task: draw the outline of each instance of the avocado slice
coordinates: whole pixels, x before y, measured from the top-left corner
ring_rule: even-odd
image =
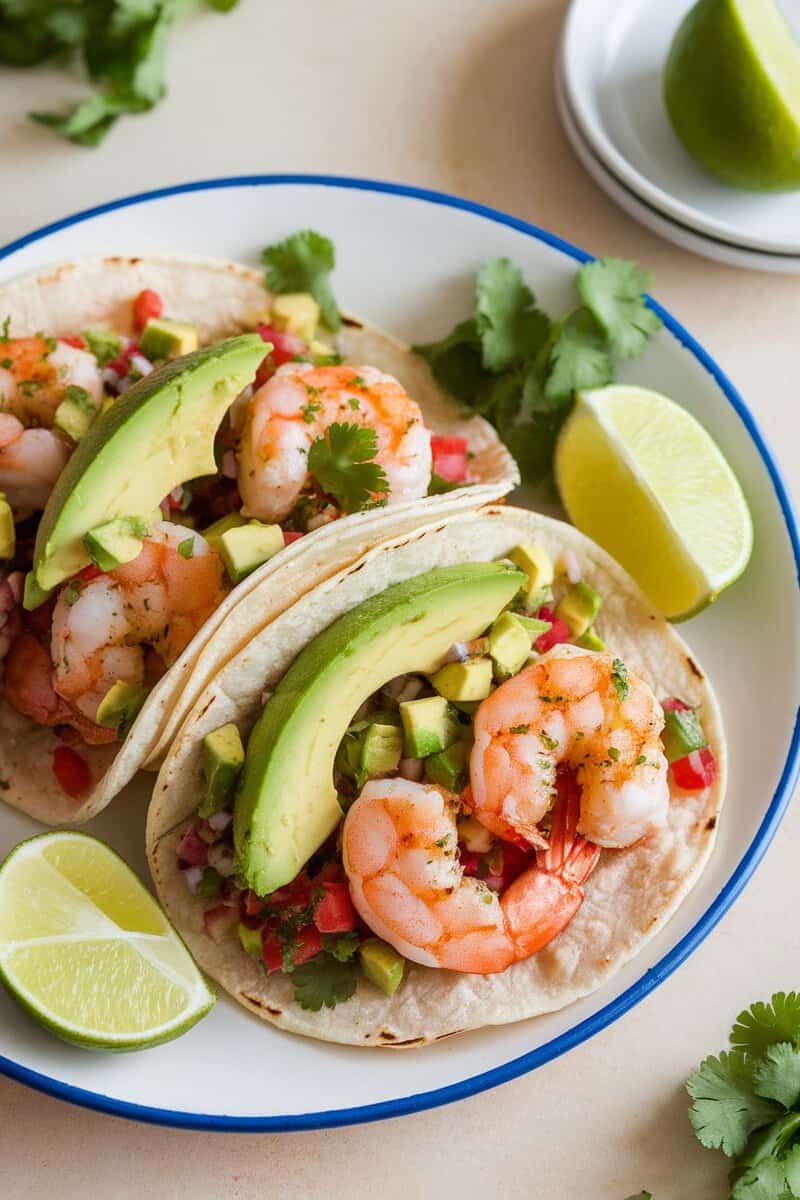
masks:
[[[141,352],[151,360],[178,357],[198,350],[199,340],[196,327],[187,323],[161,318],[153,318],[148,321],[143,330],[140,339]]]
[[[14,556],[16,545],[16,534],[12,508],[6,498],[4,493],[0,492],[0,558],[9,559]]]
[[[249,887],[264,896],[292,880],[340,822],[342,812],[333,782],[333,762],[353,712],[388,680],[407,672],[433,673],[455,641],[470,641],[483,632],[517,592],[524,580],[522,574],[504,562],[493,562],[439,568],[392,586],[345,613],[306,646],[278,685],[250,736],[241,781],[235,804],[234,837],[240,869]]]
[[[247,334],[204,348],[184,358],[173,360],[132,386],[108,410],[97,417],[58,478],[41,519],[35,544],[33,572],[40,592],[45,595],[90,562],[82,540],[89,531],[116,518],[152,512],[172,489],[189,479],[216,472],[213,450],[214,436],[224,414],[237,395],[251,382],[269,347],[258,334]]]

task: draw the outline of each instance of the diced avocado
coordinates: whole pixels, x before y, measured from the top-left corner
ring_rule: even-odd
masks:
[[[285,545],[282,528],[278,525],[266,525],[252,519],[246,524],[229,528],[220,534],[218,543],[219,551],[228,574],[235,585],[280,551]]]
[[[198,349],[199,339],[196,327],[190,324],[162,318],[151,318],[146,324],[141,334],[140,345],[143,355],[152,360],[174,358],[192,353]]]
[[[238,511],[234,511],[219,519],[205,529],[201,531],[204,538],[219,554],[220,551],[220,535],[232,529],[248,524]]]
[[[463,662],[448,663],[431,677],[431,683],[438,693],[447,700],[466,702],[482,700],[490,694],[493,680],[492,659],[480,657]]]
[[[506,564],[494,562],[438,568],[395,585],[343,614],[303,649],[277,687],[250,736],[240,788],[236,797],[234,828],[236,850],[244,880],[262,896],[291,881],[341,821],[341,810],[333,780],[333,761],[353,713],[386,683],[404,673],[433,673],[455,641],[471,641],[484,631],[520,588],[524,577]]]
[[[421,699],[401,702],[399,708],[404,733],[404,756],[408,758],[423,758],[443,750],[459,737],[461,727],[444,697],[438,695]]]
[[[105,694],[98,707],[95,720],[98,725],[116,730],[118,736],[121,740],[126,736],[149,693],[149,689],[141,684],[117,680]]]
[[[708,743],[697,714],[694,709],[680,710],[667,709],[664,713],[665,725],[661,736],[667,761],[671,763],[701,748],[706,747]]]
[[[286,293],[275,297],[272,304],[272,320],[278,329],[296,334],[308,342],[314,339],[320,316],[319,305],[310,293]]]
[[[391,997],[397,990],[403,979],[406,960],[389,944],[373,936],[361,944],[358,951],[361,968],[366,978],[387,995]]]
[[[97,410],[88,392],[83,388],[72,385],[66,389],[65,396],[55,411],[53,422],[55,427],[77,443],[83,439],[97,416]]]
[[[592,586],[583,580],[571,586],[559,603],[556,609],[556,615],[565,621],[574,637],[582,636],[590,627],[594,621],[602,605],[602,597]]]
[[[16,533],[12,509],[3,492],[0,492],[0,558],[9,559],[14,556],[16,545]]]
[[[605,651],[605,644],[599,637],[593,628],[591,627],[576,640],[576,645],[584,649],[599,652]]]
[[[554,578],[554,566],[548,554],[541,548],[533,544],[522,544],[514,548],[507,557],[526,574],[527,580],[524,589],[525,596],[530,604],[535,597],[539,601],[538,593],[544,588],[549,588]]]
[[[122,338],[111,330],[95,328],[83,330],[82,335],[86,342],[91,353],[95,355],[100,366],[104,366],[119,356],[122,349]]]
[[[208,866],[203,869],[203,874],[195,890],[195,895],[202,898],[213,898],[220,894],[223,882],[223,877],[214,867]]]
[[[522,618],[507,610],[497,618],[489,634],[489,651],[495,666],[495,676],[501,681],[518,673],[529,657],[532,643],[532,636]]]
[[[39,586],[32,571],[29,571],[25,576],[23,594],[23,608],[28,611],[34,610],[44,604],[48,599],[50,593],[43,591]]]
[[[516,620],[521,623],[530,636],[532,642],[543,633],[548,632],[552,626],[552,622],[538,618],[532,617],[517,613],[514,613]]]
[[[234,788],[244,761],[244,748],[238,728],[235,724],[229,723],[205,735],[203,743],[203,773],[206,785],[206,795],[198,810],[200,816],[205,818],[224,807],[229,799]]]
[[[240,942],[245,952],[260,959],[262,955],[262,939],[260,929],[251,929],[240,922],[238,925],[237,930]]]
[[[33,567],[39,589],[46,594],[90,562],[82,540],[89,531],[116,518],[151,512],[170,491],[187,480],[215,472],[214,437],[227,407],[251,380],[269,348],[258,334],[247,334],[204,348],[186,358],[170,362],[130,387],[107,412],[96,418],[86,436],[79,443],[53,488],[38,528]]]
[[[462,791],[466,781],[466,771],[470,750],[470,742],[464,739],[455,742],[445,749],[426,758],[425,763],[425,773],[428,781],[457,793]]]
[[[403,752],[403,741],[401,732],[396,726],[372,723],[365,729],[361,747],[360,766],[367,778],[375,778],[388,774],[397,769]]]
[[[141,551],[143,538],[150,533],[148,525],[141,517],[119,517],[87,532],[83,540],[86,551],[92,562],[102,571],[110,571],[136,558]]]

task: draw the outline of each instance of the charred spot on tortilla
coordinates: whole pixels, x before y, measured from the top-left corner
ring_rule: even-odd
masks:
[[[407,1047],[426,1044],[426,1039],[423,1037],[418,1037],[399,1041],[391,1034],[394,1048]],[[381,1035],[385,1037],[389,1035]]]
[[[393,1042],[397,1040],[396,1035],[389,1031],[380,1031],[379,1037],[385,1041]]]
[[[358,329],[363,329],[364,327],[362,322],[355,318],[342,313],[341,316],[342,324],[346,326]]]
[[[698,679],[703,680],[704,677],[702,672],[694,660],[689,654],[686,658],[687,665],[692,672]]]
[[[715,815],[710,817],[706,825],[706,831],[709,832],[713,831],[715,829],[717,822],[717,816]]]

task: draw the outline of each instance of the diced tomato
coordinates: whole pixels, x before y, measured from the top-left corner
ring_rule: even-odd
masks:
[[[151,289],[144,289],[136,297],[133,302],[133,323],[137,332],[141,332],[149,320],[161,317],[163,313],[163,300],[160,294]]]
[[[268,972],[271,973],[282,969],[283,963],[281,944],[277,936],[267,929],[262,930],[262,960]]]
[[[59,739],[66,745],[75,745],[81,740],[80,736],[76,729],[66,725],[55,727],[55,732]]]
[[[53,772],[62,790],[72,798],[77,798],[88,789],[91,783],[91,774],[88,764],[76,751],[67,746],[59,746],[53,751],[52,760],[52,766]]]
[[[289,908],[305,908],[311,900],[312,888],[311,882],[305,871],[301,871],[292,882],[277,890],[269,896],[269,902],[271,906],[279,906]]]
[[[260,916],[264,906],[264,900],[253,891],[249,889],[242,893],[241,902],[243,915],[250,917]]]
[[[140,351],[137,342],[132,342],[127,348],[123,349],[117,357],[106,364],[107,368],[115,372],[121,379],[129,373],[131,358]]]
[[[435,473],[448,482],[461,482],[466,479],[467,471],[467,442],[465,438],[456,436],[445,436],[431,435],[431,447],[433,462],[432,466]]]
[[[522,873],[530,863],[531,857],[530,851],[507,841],[503,841],[501,845],[502,849],[502,864],[500,872],[488,875],[485,880],[488,887],[501,893]]]
[[[52,616],[57,597],[53,596],[43,604],[34,609],[24,613],[24,624],[32,633],[43,635],[49,634],[52,622]]]
[[[345,882],[345,877],[343,868],[341,864],[335,860],[331,860],[324,865],[315,875],[313,881],[314,886],[328,882],[335,882],[340,883]]]
[[[257,326],[257,330],[264,341],[272,344],[273,348],[259,368],[254,381],[254,387],[259,388],[273,375],[278,367],[297,358],[308,354],[308,344],[296,334],[279,330],[273,326],[261,323]]]
[[[284,544],[287,546],[305,536],[305,534],[301,532],[284,530],[283,532]]]
[[[80,581],[85,583],[97,578],[104,573],[96,566],[91,564],[85,567],[78,573],[77,577]]]
[[[460,853],[460,860],[464,876],[476,876],[478,872],[480,860],[480,855],[475,852],[467,851],[461,848]]]
[[[533,644],[538,653],[543,654],[558,644],[568,642],[572,635],[568,625],[560,618],[553,616],[541,616],[540,619],[551,621],[551,628],[539,636]],[[544,611],[540,609],[540,614]]]
[[[339,933],[351,931],[355,924],[355,915],[347,882],[322,882],[325,894],[315,908],[314,921],[317,930],[322,933]]]
[[[87,349],[87,343],[84,338],[79,335],[71,335],[67,336],[61,336],[58,340],[67,344],[75,348],[83,350]]]
[[[219,942],[225,934],[238,923],[238,914],[236,909],[222,903],[204,912],[204,924],[206,932],[215,942]]]
[[[294,939],[298,946],[293,951],[292,955],[294,964],[299,965],[312,958],[322,950],[322,944],[320,932],[314,925],[307,925],[295,931]]]
[[[716,778],[717,768],[715,757],[709,748],[703,747],[671,763],[671,769],[675,783],[685,791],[697,791],[702,790],[710,786]]]
[[[670,710],[675,711],[690,711],[690,706],[679,699],[675,697],[671,697],[662,701],[662,708],[666,711]]]
[[[208,862],[208,844],[200,836],[197,826],[191,826],[182,836],[177,846],[176,852],[178,857],[182,862],[191,866],[206,866]]]

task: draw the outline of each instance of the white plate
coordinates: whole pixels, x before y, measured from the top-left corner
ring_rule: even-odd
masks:
[[[625,211],[646,227],[682,248],[728,265],[785,274],[800,274],[800,256],[769,253],[737,247],[725,241],[706,236],[678,223],[647,204],[635,193],[622,183],[595,154],[578,125],[563,83],[563,63],[556,68],[556,101],[563,128],[579,160],[598,185]]]
[[[572,0],[562,39],[565,87],[576,120],[585,138],[612,173],[648,204],[687,227],[738,246],[775,253],[800,255],[800,191],[773,195],[744,192],[724,187],[690,158],[672,130],[662,96],[662,73],[673,35],[694,0],[613,0]],[[800,35],[800,7],[792,0],[779,1],[796,34]]]
[[[398,1054],[320,1044],[277,1032],[223,997],[209,1017],[184,1037],[162,1047],[131,1056],[91,1054],[62,1044],[35,1027],[4,993],[0,998],[0,1070],[47,1092],[109,1112],[167,1124],[214,1129],[277,1130],[349,1123],[412,1112],[462,1097],[514,1077],[572,1048],[629,1009],[673,971],[710,931],[748,879],[778,825],[797,775],[800,737],[795,728],[800,672],[800,598],[796,585],[800,555],[795,520],[778,473],[751,416],[727,379],[689,334],[665,313],[666,327],[641,359],[620,373],[627,380],[656,386],[678,398],[705,423],[723,447],[750,498],[756,533],[754,560],[744,579],[684,629],[718,688],[731,746],[731,784],[717,849],[704,876],[667,928],[605,988],[563,1012],[528,1022],[455,1038],[423,1050]],[[0,251],[0,280],[48,263],[84,254],[162,251],[255,260],[260,247],[301,227],[317,227],[334,238],[337,250],[336,291],[344,305],[375,319],[411,341],[439,337],[470,309],[474,272],[490,256],[507,255],[520,265],[546,307],[558,313],[572,302],[572,281],[581,252],[524,222],[441,194],[363,181],[300,177],[259,177],[189,185],[122,200],[57,223]],[[141,786],[93,823],[93,831],[111,842],[141,871],[144,794]],[[33,822],[7,809],[0,814],[0,854],[37,829]],[[769,696],[769,720],[756,724],[754,703]]]

